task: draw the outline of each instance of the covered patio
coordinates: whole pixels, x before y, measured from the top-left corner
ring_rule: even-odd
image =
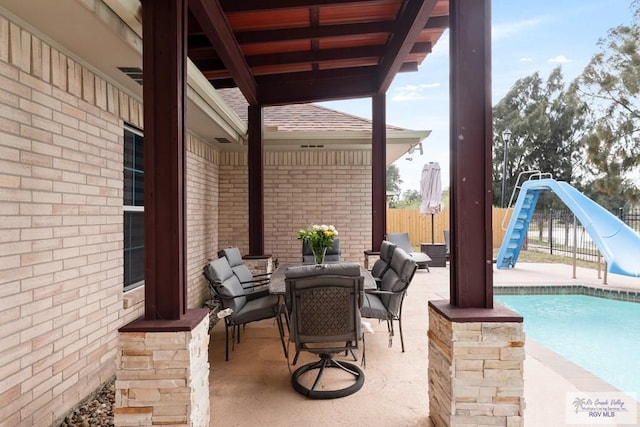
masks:
[[[431,347],[422,356],[438,386],[430,386],[429,416],[437,426],[465,424],[469,404],[485,409],[507,426],[523,425],[521,364],[524,354],[520,317],[493,305],[491,221],[491,0],[281,0],[277,1],[191,0],[68,0],[63,2],[6,0],[0,8],[0,73],[6,84],[1,145],[7,156],[7,177],[0,180],[8,229],[2,257],[8,322],[0,326],[8,357],[2,371],[4,417],[15,425],[49,425],[98,386],[117,374],[116,425],[207,424],[218,415],[209,409],[209,361],[208,309],[202,308],[207,289],[199,272],[221,246],[240,242],[243,252],[256,259],[270,259],[277,242],[307,221],[347,218],[350,261],[359,262],[363,250],[377,251],[386,233],[385,175],[387,147],[386,92],[397,73],[417,69],[447,28],[450,36],[451,264],[448,295],[430,301],[428,326],[425,316],[420,339]],[[273,106],[357,97],[371,98],[372,116],[369,146],[337,153],[318,146],[269,153],[265,140],[264,109]],[[456,361],[457,332],[468,329],[478,331],[462,351],[483,356],[476,343],[492,341],[490,353],[504,355],[505,363],[491,363],[491,375],[516,368],[518,378],[488,386],[495,394],[458,395],[451,372]],[[279,189],[301,192],[320,180],[308,170],[322,171],[333,178],[326,187],[351,190],[343,201],[327,193],[320,211],[291,192],[291,199],[277,200]],[[132,284],[125,280],[131,259],[123,246],[133,213],[142,218],[135,233],[143,240],[144,255],[136,253],[143,275]],[[238,87],[248,104],[246,124],[224,105],[217,89]],[[144,135],[142,168],[126,166],[132,152],[127,137],[136,142]],[[134,203],[127,199],[133,187],[127,172],[144,170],[143,188]],[[285,242],[293,258],[294,238]],[[74,25],[58,25],[71,17]],[[335,160],[327,172],[327,159]]]
[[[202,372],[202,337],[196,334],[208,320],[202,311],[186,308],[184,278],[184,143],[186,132],[184,121],[186,60],[189,56],[215,87],[238,86],[248,103],[248,220],[249,256],[269,258],[264,249],[264,166],[263,111],[264,106],[357,97],[372,97],[371,248],[377,251],[386,233],[385,206],[385,94],[396,73],[419,64],[448,25],[450,31],[451,91],[451,269],[449,298],[429,301],[429,416],[436,426],[473,424],[524,425],[523,371],[524,343],[521,317],[505,308],[493,305],[491,219],[491,51],[490,0],[323,1],[239,2],[191,0],[145,2],[143,6],[144,50],[144,101],[154,109],[145,108],[145,131],[151,141],[145,148],[145,203],[150,202],[145,211],[145,316],[121,328],[122,355],[131,354],[138,346],[133,334],[142,333],[145,342],[158,340],[152,336],[168,332],[186,332],[186,342],[197,341],[199,349],[188,357],[198,373]],[[191,392],[192,408],[186,408],[191,421],[208,417],[209,409],[202,405],[204,386],[200,378]],[[145,385],[140,381],[124,381],[116,392],[124,396]],[[116,411],[135,423],[135,400]],[[117,376],[130,379],[135,365],[120,364]],[[140,417],[154,420],[154,409],[141,412]],[[142,347],[155,354],[161,346]]]

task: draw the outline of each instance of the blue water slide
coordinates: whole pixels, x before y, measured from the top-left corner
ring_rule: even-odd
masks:
[[[496,264],[498,268],[509,268],[515,265],[540,193],[544,191],[553,191],[575,215],[598,248],[608,265],[608,272],[629,276],[640,277],[640,235],[614,215],[567,183],[551,179],[527,180],[521,187],[507,230],[497,257]]]

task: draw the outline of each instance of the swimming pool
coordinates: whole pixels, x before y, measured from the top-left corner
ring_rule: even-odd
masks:
[[[613,300],[584,295],[496,295],[495,300],[524,316],[524,329],[527,336],[532,338],[569,360],[586,369],[623,392],[640,392],[640,364],[638,360],[640,353],[640,303]]]

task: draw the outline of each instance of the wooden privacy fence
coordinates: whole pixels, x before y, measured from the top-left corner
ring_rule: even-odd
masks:
[[[408,232],[412,245],[419,248],[420,243],[431,243],[431,220],[432,216],[429,214],[425,215],[420,213],[418,209],[387,209],[387,232],[391,233]],[[505,232],[502,228],[503,217],[509,212],[507,209],[497,208],[493,208],[492,212],[493,236],[493,248],[499,248],[502,242]],[[443,231],[449,229],[449,208],[442,210],[442,213],[433,216],[434,236],[433,243],[445,243]],[[505,229],[509,223],[505,222]]]

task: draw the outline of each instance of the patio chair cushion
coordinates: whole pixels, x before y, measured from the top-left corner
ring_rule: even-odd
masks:
[[[277,312],[278,297],[275,295],[268,296],[248,301],[234,316],[234,323],[239,324],[249,323],[250,322],[273,317]]]
[[[334,263],[336,264],[307,265],[290,267],[286,270],[285,275],[286,278],[299,278],[303,277],[316,276],[320,274],[325,275],[356,276],[360,276],[360,267],[354,263]]]
[[[380,283],[379,290],[385,292],[393,292],[393,294],[389,293],[380,293],[366,296],[375,296],[380,302],[385,309],[384,311],[385,315],[380,317],[382,311],[379,311],[380,307],[373,297],[369,302],[366,297],[361,313],[363,317],[372,318],[379,318],[385,319],[399,315],[400,309],[405,292],[412,279],[417,266],[415,260],[410,257],[403,249],[396,248],[388,270],[383,277]]]
[[[399,283],[395,282],[390,290],[395,291],[407,286],[412,279],[418,262],[413,256],[400,249],[394,252],[394,256],[390,263],[390,268],[398,275]]]
[[[218,257],[226,257],[232,270],[236,275],[241,283],[250,282],[253,280],[253,276],[248,268],[244,264],[240,251],[237,247],[231,247],[222,249],[218,253]]]
[[[396,249],[396,245],[386,240],[381,243],[380,252],[380,257],[374,264],[371,271],[372,276],[377,279],[381,279],[384,275],[390,266],[390,262],[393,256],[394,250]]]
[[[373,318],[377,319],[386,320],[390,318],[388,311],[378,296],[367,292],[364,296],[363,304],[360,310],[362,318]]]
[[[247,302],[244,289],[237,278],[234,274],[226,258],[219,258],[210,262],[206,268],[206,272],[216,287],[220,296],[225,302],[227,306],[237,313],[244,307]]]
[[[269,291],[266,285],[268,284],[269,280],[268,276],[262,275],[263,277],[256,279],[250,269],[245,265],[241,254],[239,248],[235,247],[228,247],[218,251],[219,258],[226,257],[233,272],[236,276],[245,290],[246,295],[249,300],[251,300],[269,295]]]

